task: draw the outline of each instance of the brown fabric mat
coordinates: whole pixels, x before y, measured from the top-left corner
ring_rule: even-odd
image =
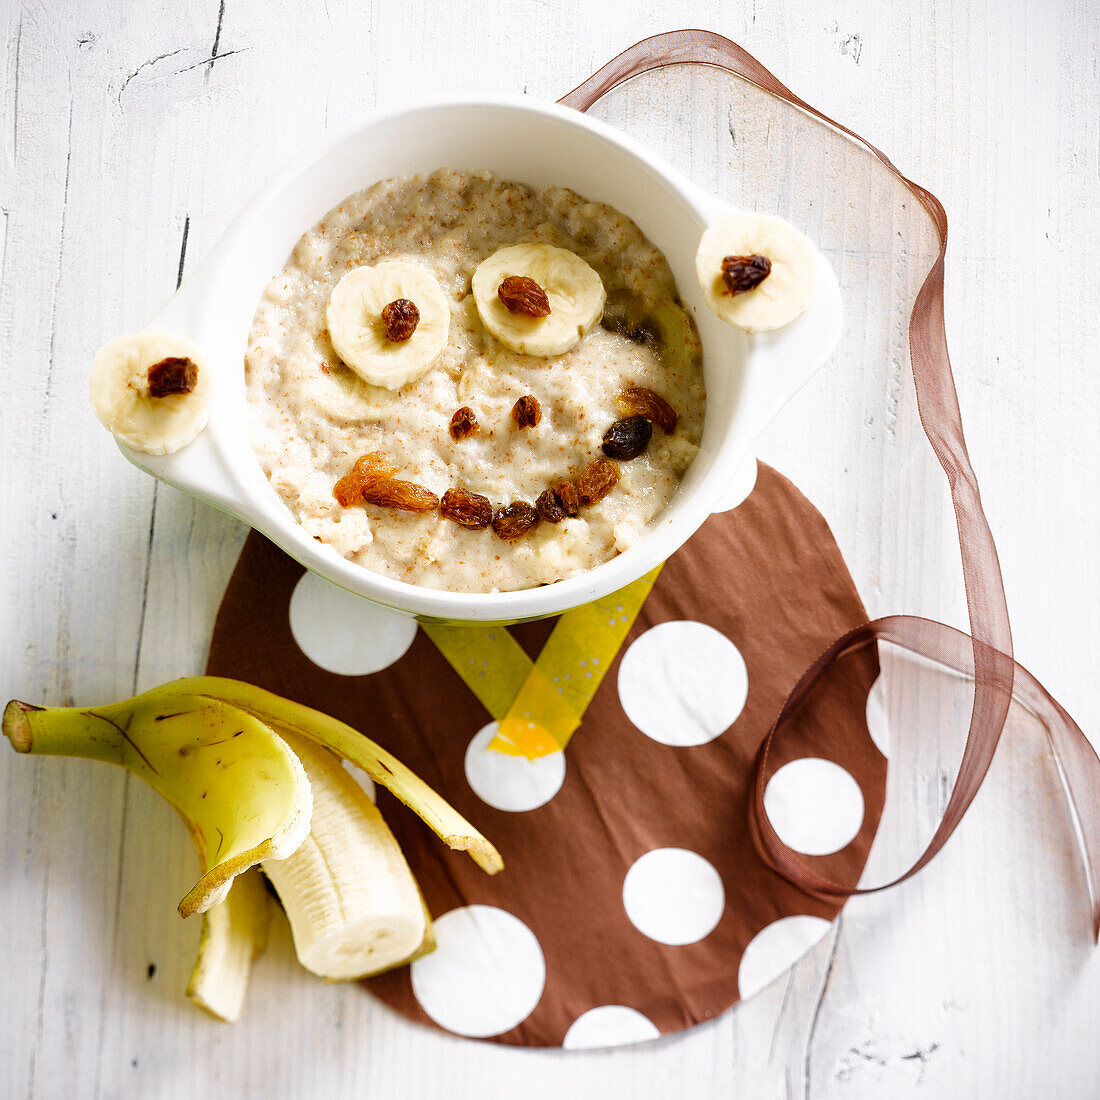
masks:
[[[491,719],[421,630],[400,660],[368,676],[342,676],[319,668],[300,649],[291,630],[288,606],[304,569],[260,536],[251,533],[223,600],[213,635],[207,672],[246,680],[333,714],[378,740],[431,783],[502,850],[506,870],[490,879],[463,854],[449,851],[410,813],[381,790],[377,800],[411,864],[435,918],[471,903],[492,906],[518,917],[534,933],[545,962],[545,985],[535,1008],[516,1027],[488,1037],[507,1044],[557,1046],[578,1016],[600,1005],[635,1008],[665,1034],[711,1018],[739,999],[738,970],[746,946],[760,930],[786,915],[804,914],[832,920],[843,899],[810,897],[766,865],[752,840],[749,814],[755,757],[778,710],[803,671],[831,640],[868,619],[826,521],[786,478],[761,463],[754,492],[736,510],[715,515],[666,566],[568,748],[563,785],[545,804],[525,812],[505,812],[483,802],[471,787],[463,764],[468,744]],[[626,716],[618,692],[619,665],[633,642],[655,626],[681,620],[707,624],[733,643],[744,659],[748,688],[744,707],[730,727],[706,744],[677,747],[647,737]],[[858,784],[864,804],[863,822],[853,842],[832,855],[807,857],[807,863],[834,880],[854,886],[868,854],[884,799],[886,763],[867,733],[865,711],[868,692],[879,670],[873,648],[846,657],[840,672],[820,685],[776,749],[775,768],[800,757],[822,757],[843,767]],[[658,848],[686,849],[703,857],[720,875],[725,901],[716,927],[696,942],[673,946],[650,938],[630,921],[623,899],[623,879],[638,857]],[[417,1001],[407,967],[364,983],[371,992],[410,1018],[433,1023]],[[510,628],[534,658],[556,620]]]

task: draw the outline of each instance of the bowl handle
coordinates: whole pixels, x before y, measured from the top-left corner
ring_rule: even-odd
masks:
[[[746,381],[742,400],[750,411],[749,423],[753,424],[756,436],[762,433],[778,413],[827,361],[839,341],[843,325],[843,302],[837,278],[832,266],[815,245],[814,250],[818,265],[815,295],[805,312],[788,324],[776,330],[752,334],[746,342]],[[696,202],[705,212],[710,224],[736,211],[733,206],[720,201],[691,185],[696,195]]]
[[[227,392],[230,387],[243,384],[223,357],[210,351],[211,340],[200,319],[207,311],[206,279],[203,270],[209,261],[209,256],[186,280],[145,328],[185,338],[201,350],[213,375],[209,423],[194,441],[177,452],[166,455],[150,455],[116,442],[123,456],[140,470],[254,525],[262,520],[255,502],[256,494],[250,493],[238,474],[241,448],[249,445],[237,438],[230,423]],[[245,458],[252,458],[249,450]]]

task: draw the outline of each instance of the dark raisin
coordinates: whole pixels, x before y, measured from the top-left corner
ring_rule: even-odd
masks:
[[[617,463],[607,458],[598,458],[588,465],[576,479],[576,488],[580,504],[588,506],[602,500],[612,489],[619,480],[620,472]]]
[[[536,510],[541,518],[549,523],[556,524],[566,517],[567,513],[559,497],[553,488],[548,488],[540,494],[535,503]]]
[[[537,399],[531,395],[525,395],[517,400],[511,411],[511,416],[520,429],[536,426],[541,418],[541,407]]]
[[[513,541],[528,533],[537,525],[539,517],[534,507],[525,501],[514,501],[497,511],[492,520],[492,528],[499,537],[507,541]]]
[[[760,253],[744,256],[725,256],[721,262],[721,278],[731,296],[756,288],[771,272],[771,261]]]
[[[150,396],[155,398],[192,393],[197,384],[198,366],[189,357],[168,357],[148,367],[148,384]]]
[[[364,489],[362,496],[367,503],[419,513],[433,511],[439,506],[439,498],[429,490],[415,483],[391,478],[379,482]]]
[[[420,321],[420,314],[418,308],[411,300],[404,298],[399,298],[386,305],[381,312],[381,318],[385,331],[387,339],[392,342],[403,342],[409,339],[415,331]]]
[[[360,457],[354,465],[351,471],[337,482],[334,488],[334,496],[342,506],[347,507],[362,500],[364,490],[393,477],[397,469],[380,450]]]
[[[473,530],[480,530],[489,526],[493,519],[493,508],[491,502],[484,496],[460,488],[447,490],[444,494],[440,506],[442,516],[466,528]]]
[[[511,275],[504,279],[498,289],[498,296],[509,312],[539,318],[549,316],[551,309],[546,292],[536,281],[526,276]]]
[[[674,431],[678,421],[678,415],[665,399],[647,387],[627,386],[617,396],[617,401],[624,414],[640,414],[656,424],[666,434],[670,434]]]
[[[570,481],[561,481],[555,488],[556,495],[566,515],[570,517],[576,516],[579,512],[580,506],[580,498],[576,486]]]
[[[647,417],[640,415],[633,415],[621,419],[612,424],[603,437],[602,452],[610,458],[621,460],[631,460],[643,453],[649,444],[652,434],[652,424]]]
[[[463,406],[454,413],[451,419],[449,429],[452,438],[457,441],[475,433],[479,430],[479,425],[473,410],[468,406]]]

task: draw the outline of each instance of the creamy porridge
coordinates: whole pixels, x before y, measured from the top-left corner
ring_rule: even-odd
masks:
[[[534,189],[485,174],[441,170],[429,175],[386,180],[348,198],[302,237],[282,270],[268,285],[253,320],[245,363],[252,445],[275,491],[308,533],[368,570],[421,586],[465,592],[517,590],[567,578],[607,560],[636,543],[666,504],[697,451],[704,421],[705,394],[699,336],[680,303],[668,262],[625,215],[564,188]],[[616,397],[624,387],[645,387],[664,397],[679,416],[671,434],[655,426],[645,452],[619,464],[620,480],[604,498],[557,523],[545,522],[511,542],[489,528],[471,531],[434,510],[417,513],[371,503],[340,504],[333,489],[362,455],[381,452],[403,478],[441,497],[450,488],[485,496],[498,508],[516,500],[531,505],[548,487],[578,476],[600,454],[606,431],[625,414]],[[331,343],[325,311],[335,286],[350,270],[384,261],[411,261],[429,269],[451,309],[446,344],[432,367],[395,391],[368,384],[342,363]],[[602,322],[568,352],[543,357],[512,351],[487,331],[470,290],[474,270],[490,255],[517,242],[538,242],[575,252],[597,272],[607,296]],[[477,431],[451,434],[452,419],[460,409],[473,410]],[[523,414],[531,397],[538,406],[538,420]]]

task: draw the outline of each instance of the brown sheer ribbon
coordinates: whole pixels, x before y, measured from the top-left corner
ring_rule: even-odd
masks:
[[[1014,661],[1008,611],[999,560],[967,451],[946,341],[944,317],[944,268],[948,223],[943,206],[933,194],[907,178],[872,144],[799,98],[739,45],[711,31],[685,30],[655,35],[628,48],[558,102],[585,112],[605,94],[636,75],[671,65],[690,63],[716,67],[740,77],[846,134],[876,156],[920,202],[937,227],[941,249],[915,300],[908,327],[911,364],[921,425],[947,477],[956,517],[971,634],[916,616],[891,616],[871,621],[836,640],[800,678],[764,741],[758,757],[751,813],[757,841],[770,864],[790,882],[814,894],[841,897],[884,890],[914,875],[939,852],[961,820],[984,779],[1000,739],[1013,696],[1042,723],[1059,772],[1080,847],[1090,895],[1094,941],[1100,941],[1100,898],[1095,871],[1100,864],[1100,760],[1076,723],[1031,674]],[[824,674],[847,652],[887,641],[973,679],[974,690],[969,730],[959,769],[944,815],[928,845],[913,865],[892,882],[869,888],[841,886],[813,870],[779,839],[763,807],[769,757],[776,738]]]

